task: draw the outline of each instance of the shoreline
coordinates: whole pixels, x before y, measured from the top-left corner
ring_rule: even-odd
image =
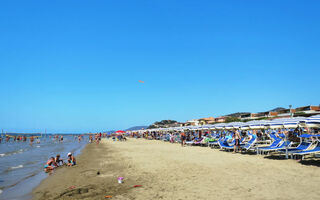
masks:
[[[320,194],[318,183],[320,179],[319,166],[303,165],[293,160],[281,160],[267,159],[262,156],[243,154],[234,154],[204,147],[182,147],[178,144],[172,144],[159,141],[129,138],[126,142],[114,142],[110,140],[103,139],[100,145],[88,144],[77,159],[77,166],[58,170],[51,176],[46,179],[33,191],[34,199],[105,199],[106,194],[115,199],[233,199],[287,199],[317,199]],[[118,176],[124,177],[124,183],[119,185],[117,181]],[[134,189],[133,185],[143,185]]]
[[[94,143],[86,145],[79,156],[76,157],[77,161],[77,165],[72,167],[66,167],[58,168],[53,174],[42,181],[32,192],[32,199],[90,199],[99,197],[104,200],[106,195],[111,195],[120,194],[130,189],[123,184],[119,185],[117,182],[117,176],[113,174],[124,174],[125,167],[118,164],[121,160],[117,159],[116,153],[102,142],[98,145]],[[112,160],[112,163],[107,161]]]
[[[16,199],[27,200],[32,199],[32,192],[34,188],[38,187],[39,184],[48,177],[48,174],[43,172],[43,167],[48,157],[54,156],[58,153],[62,155],[65,160],[64,154],[65,156],[69,152],[73,152],[76,157],[80,154],[82,149],[86,146],[87,142],[84,141],[80,143],[74,141],[73,137],[66,137],[64,143],[57,143],[49,138],[45,137],[45,139],[42,139],[40,144],[31,145],[25,142],[13,142],[1,144],[1,148],[5,147],[4,156],[0,158],[3,164],[1,167],[1,186],[1,190],[0,199]]]

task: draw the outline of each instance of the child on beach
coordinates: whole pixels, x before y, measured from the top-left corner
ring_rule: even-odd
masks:
[[[47,162],[44,167],[44,171],[47,173],[53,171],[51,170],[55,170],[54,169],[57,165],[55,161],[55,158],[53,157],[51,157]]]
[[[55,160],[55,164],[56,162],[57,166],[61,166],[65,163],[64,162],[60,157],[60,154],[57,154]],[[61,164],[60,165],[60,163],[61,163]]]
[[[77,165],[76,164],[76,160],[74,156],[73,156],[71,152],[69,152],[67,156],[68,156],[68,164],[66,165],[71,166]]]

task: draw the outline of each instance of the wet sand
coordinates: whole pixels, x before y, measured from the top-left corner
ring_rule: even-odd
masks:
[[[33,191],[34,199],[106,199],[105,195],[111,195],[113,199],[204,199],[308,199],[318,199],[320,195],[320,158],[300,163],[294,160],[282,160],[266,158],[262,156],[242,154],[234,154],[204,147],[182,147],[177,144],[172,144],[159,141],[149,141],[142,139],[130,139],[126,142],[114,142],[105,139],[100,145],[92,144],[88,145],[79,156],[77,166],[69,168],[65,167],[58,170],[51,176],[45,180]],[[120,176],[125,177],[124,184],[118,184],[116,179]],[[134,189],[134,185],[143,185]],[[74,185],[74,189],[69,188]]]

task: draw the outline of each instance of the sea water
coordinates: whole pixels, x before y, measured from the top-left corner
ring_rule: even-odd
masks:
[[[50,157],[54,157],[58,154],[60,154],[62,159],[66,162],[68,151],[78,155],[88,141],[87,136],[80,142],[78,142],[77,138],[71,135],[65,136],[63,142],[60,142],[54,139],[52,135],[39,136],[40,144],[34,142],[31,146],[29,142],[19,142],[11,140],[10,142],[4,142],[0,143],[0,200],[31,199],[30,193],[48,174],[45,173],[43,169],[45,164]]]

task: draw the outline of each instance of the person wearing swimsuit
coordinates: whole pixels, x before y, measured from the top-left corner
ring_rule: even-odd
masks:
[[[68,153],[68,166],[72,166],[76,165],[76,160],[74,156],[73,157],[72,153]]]
[[[236,131],[234,136],[235,138],[234,153],[235,153],[239,150],[240,146],[240,141],[241,137],[239,131]]]
[[[184,132],[181,132],[180,137],[181,135],[181,145],[182,147],[185,146],[186,138],[186,136]]]
[[[57,166],[55,162],[55,158],[53,157],[51,157],[47,162],[44,167],[44,171],[47,173],[53,170],[54,170],[55,166]]]

